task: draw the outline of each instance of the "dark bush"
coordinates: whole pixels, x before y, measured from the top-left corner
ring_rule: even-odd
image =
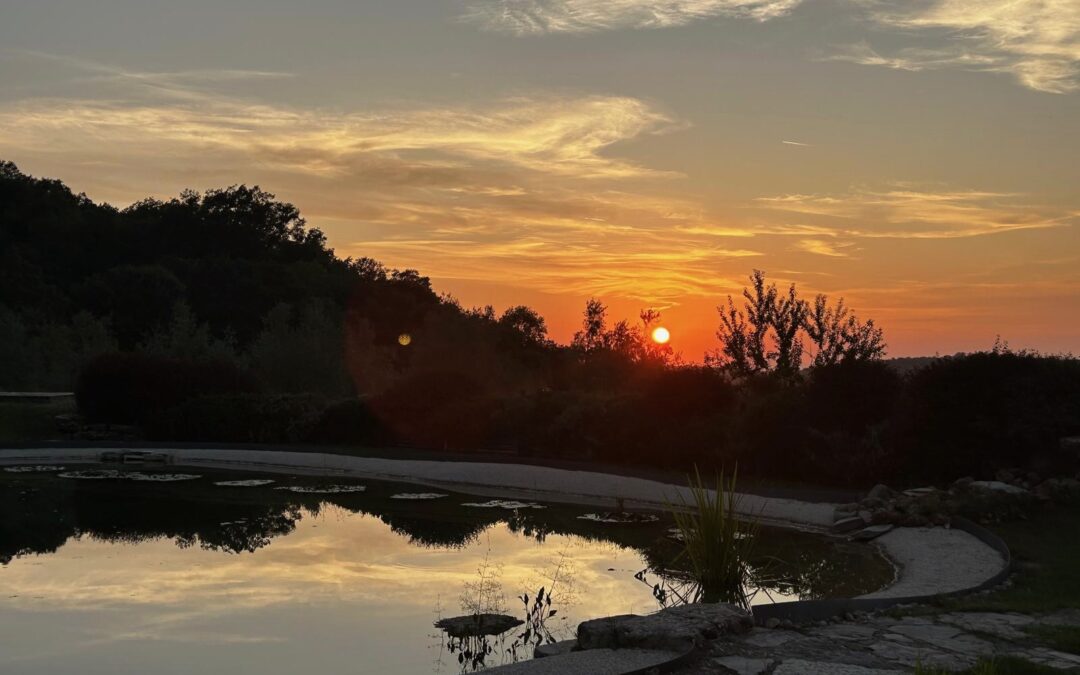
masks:
[[[391,433],[376,415],[366,400],[355,398],[332,403],[324,409],[310,432],[309,440],[319,443],[382,445],[394,442]]]
[[[1060,448],[1059,438],[1080,433],[1080,361],[1069,358],[1040,356],[1026,353],[990,352],[941,359],[911,375],[897,418],[897,435],[893,442],[895,451],[903,457],[906,475],[949,480],[965,474],[988,475],[998,468],[1019,466],[1042,470],[1075,470],[1077,458]]]
[[[425,371],[402,378],[386,391],[370,400],[372,411],[400,443],[430,448],[474,449],[484,447],[491,436],[491,422],[495,401],[485,385],[472,375],[459,371]]]
[[[229,394],[255,391],[254,380],[232,362],[218,360],[190,361],[137,353],[111,353],[94,358],[80,372],[75,389],[77,403],[82,414],[92,421],[126,424],[142,424],[155,414],[197,397],[218,394]]]
[[[316,395],[273,395],[249,393],[201,396],[187,400],[169,409],[160,410],[147,421],[146,432],[150,439],[199,442],[256,443],[278,444],[304,442],[308,440],[317,426],[325,408],[325,401]]]

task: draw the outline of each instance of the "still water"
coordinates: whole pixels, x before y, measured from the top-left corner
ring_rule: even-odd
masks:
[[[679,573],[670,571],[679,546],[670,537],[668,520],[619,526],[580,518],[596,509],[552,505],[468,506],[490,500],[442,491],[433,499],[400,499],[396,495],[435,492],[430,488],[370,481],[346,481],[277,475],[256,476],[176,469],[199,477],[171,483],[104,474],[91,478],[62,477],[55,472],[0,472],[0,674],[231,673],[458,673],[474,667],[458,663],[462,646],[433,627],[435,619],[463,614],[478,605],[524,618],[522,596],[546,588],[555,613],[542,628],[553,639],[570,638],[579,621],[604,615],[653,611],[681,590]],[[879,588],[891,580],[891,568],[868,546],[833,543],[798,533],[764,530],[758,539],[754,602],[854,595]],[[520,643],[520,629],[488,640],[487,666],[529,657],[532,648]],[[227,486],[214,483],[250,479],[274,480],[261,486]],[[324,491],[332,484],[363,491]]]

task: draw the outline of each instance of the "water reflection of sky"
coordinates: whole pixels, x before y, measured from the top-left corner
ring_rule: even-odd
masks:
[[[632,578],[647,563],[637,551],[569,535],[549,534],[543,544],[496,523],[463,548],[421,547],[410,543],[377,518],[328,505],[317,515],[305,514],[293,532],[252,553],[233,554],[193,547],[181,548],[168,538],[134,543],[111,543],[84,537],[70,540],[53,554],[21,556],[0,569],[0,673],[294,673],[317,668],[319,672],[432,672],[440,643],[431,624],[439,607],[446,616],[460,613],[459,598],[465,583],[474,580],[487,554],[502,565],[501,577],[508,607],[518,614],[516,595],[545,585],[559,559],[570,563],[577,603],[560,611],[567,632],[583,618],[656,609],[649,588]],[[443,672],[456,672],[456,658],[445,658]]]

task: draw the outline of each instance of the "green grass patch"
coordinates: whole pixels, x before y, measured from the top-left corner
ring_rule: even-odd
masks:
[[[951,610],[974,611],[1012,611],[1024,613],[1036,613],[1080,607],[1080,539],[1080,504],[1060,505],[1033,513],[1027,520],[1015,520],[998,525],[993,528],[1006,542],[1012,553],[1016,571],[1014,587],[985,596],[971,596],[943,602],[944,606]]]
[[[1037,625],[1027,627],[1023,630],[1040,642],[1056,650],[1080,655],[1080,627],[1076,626],[1056,625]]]

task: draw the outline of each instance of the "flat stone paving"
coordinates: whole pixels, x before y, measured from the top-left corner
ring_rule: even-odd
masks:
[[[1041,616],[989,612],[949,613],[931,617],[911,616],[897,618],[881,615],[868,617],[852,622],[818,624],[790,629],[756,628],[742,635],[725,635],[711,642],[707,655],[675,672],[685,675],[727,673],[742,675],[878,675],[912,672],[916,664],[958,672],[971,667],[981,658],[1014,656],[1065,671],[1080,671],[1080,656],[1038,646],[1023,628],[1038,625],[1080,625],[1080,611],[1066,610]]]
[[[483,671],[503,675],[621,675],[632,673],[659,666],[679,657],[678,653],[663,651],[628,649],[592,649],[543,658],[498,667]]]

